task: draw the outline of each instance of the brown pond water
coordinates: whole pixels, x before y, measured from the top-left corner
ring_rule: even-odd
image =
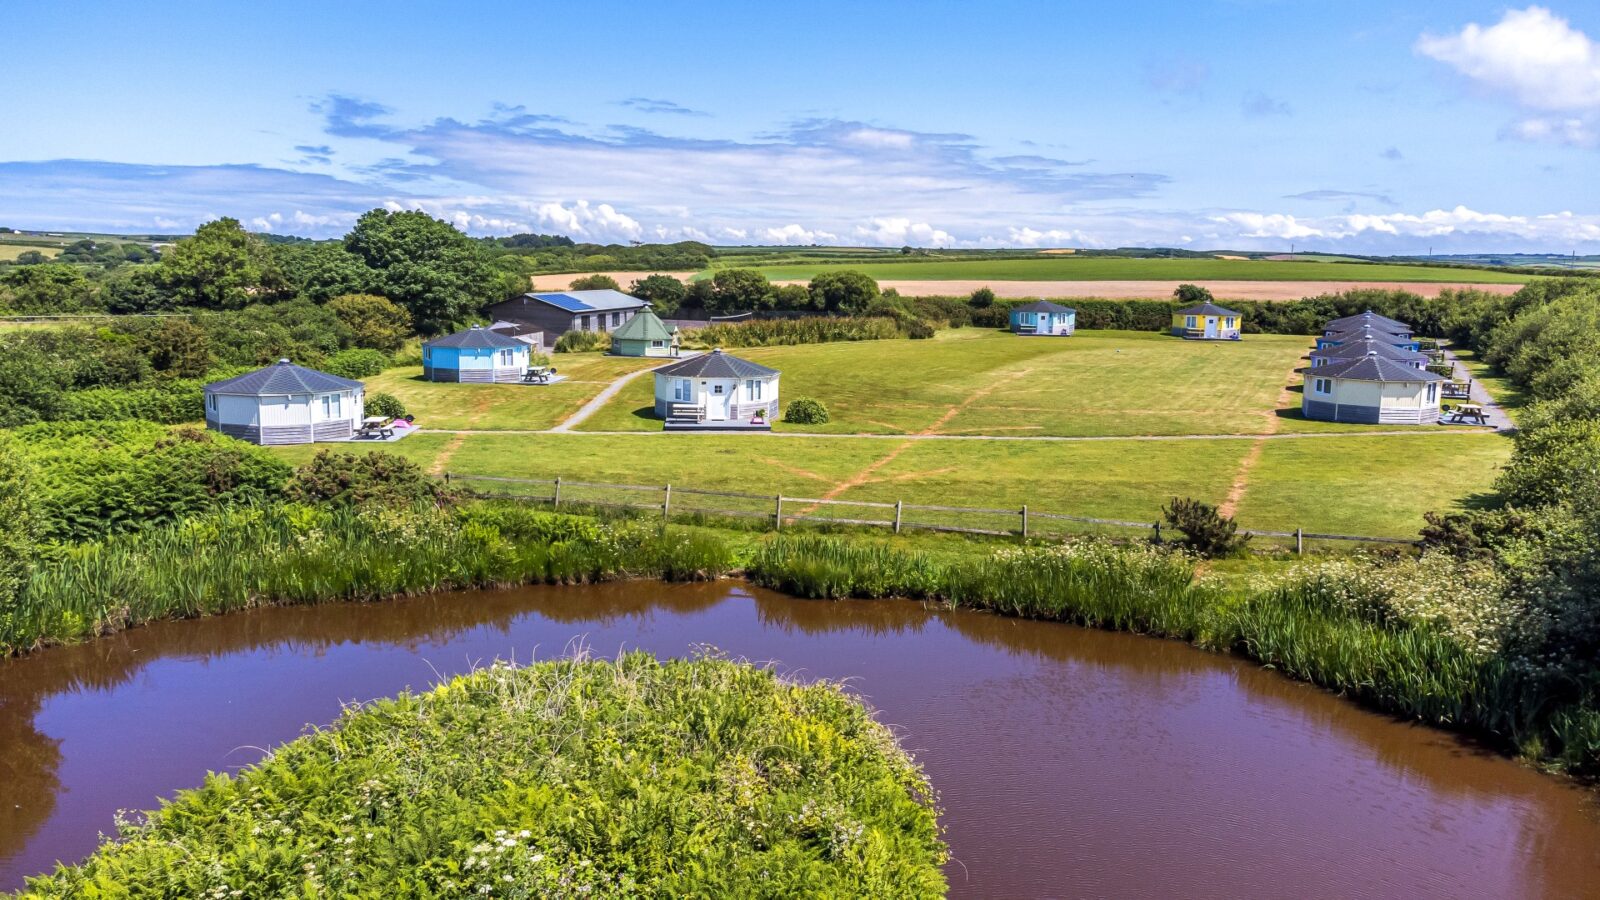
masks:
[[[1387,897],[1600,897],[1600,815],[1592,794],[1427,729],[1395,722],[1247,663],[1163,641],[892,601],[831,603],[798,600],[736,584],[672,586],[633,584],[442,595],[380,604],[269,609],[205,620],[158,624],[92,643],[0,663],[0,889],[19,887],[22,877],[89,853],[118,808],[150,808],[160,796],[260,758],[260,751],[336,717],[341,702],[387,696],[499,658],[548,658],[581,639],[598,655],[636,648],[682,656],[705,644],[806,677],[849,678],[917,755],[942,796],[953,893],[960,896]]]

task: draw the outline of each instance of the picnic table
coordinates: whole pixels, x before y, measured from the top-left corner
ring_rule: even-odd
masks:
[[[1459,405],[1451,410],[1449,420],[1458,423],[1465,423],[1469,421],[1482,425],[1488,425],[1488,417],[1482,406],[1478,404],[1467,403]]]
[[[357,437],[374,438],[392,438],[395,433],[392,419],[382,416],[373,416],[364,418],[356,433]]]
[[[525,370],[521,378],[522,383],[531,384],[548,384],[552,376],[556,374],[555,368],[551,366],[532,366]]]

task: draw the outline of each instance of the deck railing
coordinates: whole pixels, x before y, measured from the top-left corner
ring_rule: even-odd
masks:
[[[777,531],[790,524],[805,522],[884,528],[897,533],[914,530],[996,536],[1045,537],[1088,532],[1126,533],[1144,531],[1160,542],[1165,526],[1159,521],[1138,521],[1067,514],[1029,507],[986,508],[826,498],[705,489],[666,484],[658,485],[623,484],[562,479],[529,479],[447,472],[440,477],[450,486],[477,497],[547,504],[553,506],[595,507],[658,511],[664,519],[698,516],[758,519]],[[1315,532],[1300,528],[1290,531],[1240,528],[1238,534],[1291,541],[1295,553],[1304,553],[1307,541],[1397,545],[1416,545],[1416,539]]]

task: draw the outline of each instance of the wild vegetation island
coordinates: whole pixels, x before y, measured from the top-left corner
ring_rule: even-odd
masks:
[[[741,572],[757,582],[809,597],[902,596],[1167,636],[1246,655],[1398,715],[1473,733],[1525,758],[1586,775],[1600,766],[1600,610],[1595,603],[1595,454],[1600,451],[1599,290],[1592,279],[1539,280],[1511,296],[1454,292],[1436,299],[1377,292],[1243,309],[1247,332],[1312,333],[1325,318],[1370,308],[1470,350],[1527,396],[1511,456],[1490,498],[1428,517],[1422,554],[1327,558],[1313,563],[1233,562],[1241,547],[1213,508],[1170,502],[1174,524],[1186,525],[1186,549],[1099,540],[1012,545],[838,532],[772,536],[711,518],[684,526],[608,512],[569,516],[449,493],[416,464],[390,454],[320,454],[292,468],[283,455],[197,430],[163,426],[199,420],[199,382],[285,355],[363,378],[392,364],[414,330],[429,335],[470,319],[476,306],[497,299],[493,267],[479,247],[424,215],[372,213],[343,245],[298,246],[300,273],[271,289],[267,277],[279,251],[223,221],[130,275],[95,276],[33,264],[7,275],[0,296],[12,311],[182,309],[186,316],[63,328],[28,328],[6,335],[0,384],[11,437],[0,446],[0,563],[0,646],[13,653],[159,618],[208,614],[265,603],[366,599],[455,587],[630,577],[709,578]],[[779,345],[804,338],[927,337],[949,327],[1002,324],[1004,304],[986,298],[911,299],[879,295],[869,279],[850,276],[805,291],[816,312],[856,314],[855,324],[718,326],[714,342]],[[924,804],[875,832],[873,839],[922,848],[894,873],[837,864],[812,834],[798,837],[795,878],[893,877],[905,893],[937,892],[939,851]],[[38,890],[104,876],[135,878],[147,840],[181,839],[215,851],[228,828],[171,812]],[[171,810],[213,807],[226,816],[239,792],[274,777],[281,759],[314,757],[343,731],[382,741],[359,712],[340,729],[291,745],[257,771],[186,796]],[[1080,327],[1166,328],[1173,303],[1076,303]],[[714,661],[698,664],[722,673],[758,706],[773,696],[772,682]],[[749,305],[761,281],[723,277],[726,303]],[[606,874],[646,882],[651,864],[619,856]],[[464,696],[500,675],[485,674],[439,692]],[[326,872],[335,849],[331,843],[305,858]],[[904,776],[895,782],[913,807],[921,786]],[[435,851],[409,848],[402,865],[417,866]],[[793,796],[837,777],[821,770]],[[361,850],[359,865],[390,864]],[[304,878],[304,866],[286,866],[281,875]],[[890,753],[885,771],[909,771]]]

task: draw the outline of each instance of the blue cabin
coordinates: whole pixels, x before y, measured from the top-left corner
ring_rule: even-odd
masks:
[[[426,342],[422,346],[424,379],[437,382],[515,383],[519,381],[530,363],[529,346],[522,341],[486,328],[475,327]]]
[[[1388,344],[1400,349],[1413,352],[1420,351],[1420,343],[1408,334],[1401,334],[1371,326],[1362,326],[1353,329],[1339,331],[1335,333],[1321,335],[1316,338],[1316,349],[1321,350],[1361,341],[1375,341]]]
[[[1075,309],[1041,300],[1015,307],[1009,313],[1010,329],[1015,335],[1068,336],[1075,331]]]

